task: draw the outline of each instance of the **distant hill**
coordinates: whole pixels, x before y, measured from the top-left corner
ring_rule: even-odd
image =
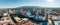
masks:
[[[40,9],[38,8],[45,9],[57,9],[57,8],[46,7],[34,6],[22,6],[20,7],[15,7],[18,8],[31,8]],[[13,8],[0,8],[1,9],[15,9]],[[58,10],[59,9],[60,9],[59,7]]]

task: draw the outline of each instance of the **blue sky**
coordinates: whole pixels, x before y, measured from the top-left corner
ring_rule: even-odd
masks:
[[[0,8],[12,8],[24,6],[35,6],[46,7],[60,7],[60,0],[49,0],[51,1],[47,0],[0,0]]]

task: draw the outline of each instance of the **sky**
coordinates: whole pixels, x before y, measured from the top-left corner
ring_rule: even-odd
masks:
[[[60,0],[0,0],[0,8],[14,8],[24,6],[35,6],[46,7],[60,7]]]

